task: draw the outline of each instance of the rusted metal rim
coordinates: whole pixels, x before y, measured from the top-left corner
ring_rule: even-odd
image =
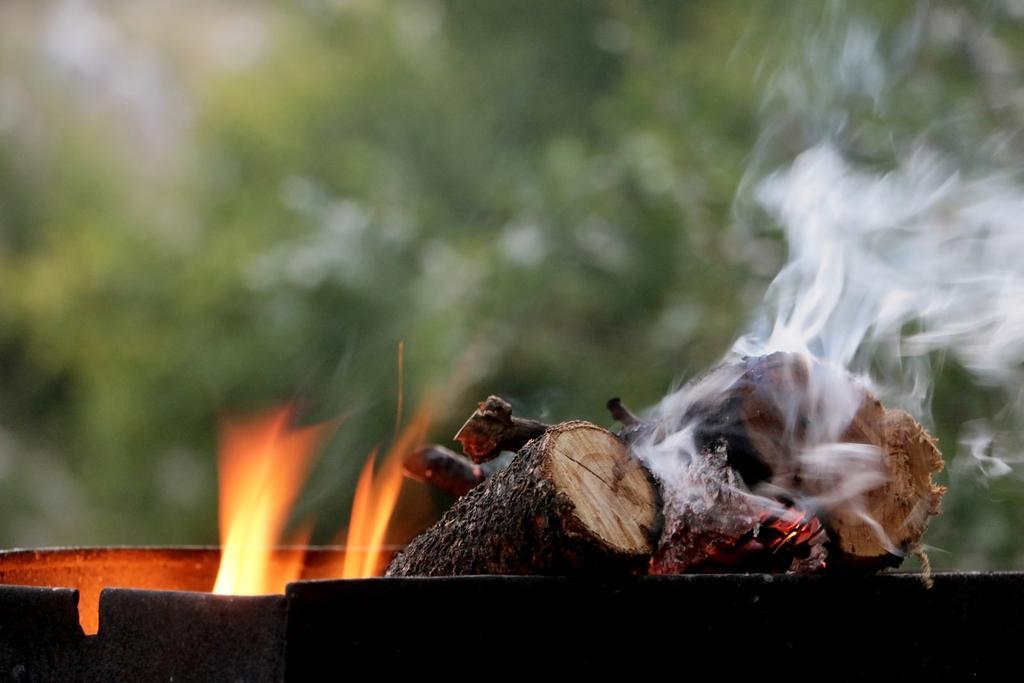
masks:
[[[77,590],[77,604],[80,623],[86,633],[95,633],[99,627],[101,593],[106,589],[125,589],[209,593],[213,588],[220,562],[220,548],[211,546],[185,546],[127,547],[86,547],[19,549],[0,551],[0,585],[28,586]],[[274,549],[270,564],[290,562],[298,549],[304,552],[304,558],[299,580],[327,579],[340,576],[346,552],[355,552],[341,547],[320,546],[286,547]],[[397,550],[389,548],[385,560]]]
[[[77,588],[83,593],[96,592],[103,587],[116,587],[196,591],[208,591],[212,588],[220,560],[220,548],[208,546],[172,546],[168,547],[85,547],[0,550],[0,584],[27,585]],[[343,559],[345,552],[341,547],[306,547],[302,578],[328,578]],[[282,547],[274,551],[272,562],[281,561],[294,554],[295,548]]]

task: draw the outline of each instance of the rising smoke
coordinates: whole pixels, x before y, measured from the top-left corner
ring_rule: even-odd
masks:
[[[901,407],[928,425],[939,367],[955,363],[974,386],[1002,396],[1002,409],[988,415],[960,415],[961,424],[942,426],[959,434],[961,460],[985,478],[1012,476],[1023,462],[1015,435],[1024,423],[1024,395],[1020,390],[1024,357],[1024,183],[1014,162],[1016,128],[1024,124],[1004,91],[1011,84],[1024,93],[994,39],[967,12],[921,6],[904,24],[884,36],[873,24],[851,18],[841,5],[832,4],[819,24],[800,35],[793,57],[764,81],[766,125],[738,199],[743,226],[752,236],[774,229],[782,231],[789,257],[724,362],[781,351],[799,354],[851,374],[891,407]],[[831,373],[813,373],[809,388],[819,432],[801,443],[804,465],[838,482],[830,501],[811,501],[812,505],[852,499],[877,484],[878,449],[838,443],[861,399]],[[664,481],[683,480],[678,473],[700,448],[693,407],[730,388],[730,375],[713,374],[713,383],[697,381],[666,397],[651,413],[661,430],[636,450]],[[978,75],[974,106],[994,116],[978,115],[969,105],[956,111],[937,111],[924,129],[907,125],[903,108],[913,104],[907,91],[922,79],[922,54],[953,49],[978,70],[998,61],[1001,79],[994,93],[991,72]],[[962,132],[969,117],[975,144]]]

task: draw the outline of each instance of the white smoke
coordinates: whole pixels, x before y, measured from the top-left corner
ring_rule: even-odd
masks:
[[[842,442],[842,438],[864,396],[846,380],[848,372],[891,407],[901,407],[928,425],[938,361],[954,359],[980,387],[1003,392],[1005,408],[997,416],[962,415],[961,460],[986,477],[1004,477],[1024,462],[1016,451],[1015,427],[1024,426],[1024,395],[1020,390],[1024,357],[1024,187],[1015,168],[989,165],[984,172],[924,142],[920,135],[892,150],[900,150],[885,168],[848,153],[842,130],[850,118],[843,106],[852,94],[870,99],[875,115],[885,111],[896,59],[908,62],[929,24],[921,15],[912,21],[899,48],[887,57],[880,52],[877,32],[851,22],[841,34],[831,28],[811,41],[800,67],[781,71],[770,80],[768,102],[780,102],[822,140],[748,186],[760,211],[782,230],[789,250],[787,262],[772,282],[748,332],[736,341],[725,362],[783,351],[800,355],[812,366],[836,370],[808,372],[804,409],[814,432],[790,443],[805,475],[828,483],[814,500],[802,502],[812,508],[851,504],[885,480],[877,447]],[[636,450],[663,481],[686,481],[685,470],[699,450],[692,408],[706,400],[708,392],[728,392],[738,377],[717,375],[712,383],[700,380],[666,397],[651,413],[660,428]],[[771,398],[790,421],[799,413],[780,396]],[[754,157],[768,156],[763,138]],[[765,127],[773,135],[786,126],[776,123]],[[755,492],[773,496],[770,484]],[[986,418],[1008,425],[999,431]],[[684,496],[668,485],[667,496]]]
[[[890,407],[902,407],[928,425],[935,377],[934,360],[951,357],[969,371],[978,385],[1004,390],[1007,407],[999,417],[1004,424],[1024,425],[1024,400],[1018,396],[1024,359],[1024,189],[1013,167],[976,172],[960,170],[963,164],[919,140],[905,144],[894,165],[885,171],[844,153],[844,127],[851,123],[850,102],[867,97],[875,114],[891,108],[895,81],[930,32],[947,35],[949,22],[970,18],[941,12],[919,13],[900,31],[896,47],[885,55],[877,29],[849,18],[836,4],[802,47],[798,59],[767,79],[765,107],[781,105],[787,118],[808,125],[823,141],[806,149],[789,163],[750,184],[756,205],[782,230],[789,250],[788,260],[770,286],[748,332],[736,342],[728,357],[757,356],[779,351],[802,354],[855,375]],[[842,396],[842,379],[825,373],[808,387],[813,403],[829,402],[817,415],[826,420],[815,440],[825,444],[840,434],[857,408],[857,396]],[[977,415],[964,415],[973,421],[963,434],[963,445],[987,476],[1011,473],[1011,446]],[[655,417],[668,420],[693,398],[676,395],[664,399]],[[766,138],[785,126],[777,122],[766,125]],[[767,157],[764,139],[755,154]],[[1005,137],[1001,131],[990,132],[989,139]]]
[[[870,378],[886,400],[903,406],[918,417],[925,417],[933,384],[928,354],[938,351],[950,353],[982,383],[1013,389],[1020,385],[1024,338],[1024,189],[1005,172],[970,179],[932,152],[920,147],[899,167],[887,173],[875,173],[855,167],[827,143],[802,153],[789,168],[771,175],[758,186],[757,198],[784,229],[790,249],[790,260],[771,285],[757,331],[739,340],[734,351],[747,356],[778,350],[806,353]]]

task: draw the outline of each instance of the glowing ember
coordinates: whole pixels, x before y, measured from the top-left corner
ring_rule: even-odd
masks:
[[[826,565],[820,546],[825,540],[825,530],[819,519],[813,514],[794,508],[786,508],[781,511],[763,512],[756,527],[748,533],[733,542],[713,548],[709,554],[708,559],[699,566],[699,571],[710,572],[789,571],[794,567],[794,560],[799,560],[806,572],[824,569]]]
[[[276,555],[272,551],[282,540],[289,512],[306,478],[318,445],[334,425],[326,424],[297,429],[291,426],[295,408],[284,407],[243,422],[228,423],[223,429],[220,450],[220,534],[222,558],[214,590],[218,594],[252,595],[282,592],[287,583],[299,577],[303,561],[302,550]],[[305,544],[307,534],[301,533],[289,540],[296,544]]]
[[[762,544],[774,553],[784,550],[796,554],[800,547],[821,540],[824,530],[817,517],[794,508],[788,508],[780,515],[770,515],[763,520],[759,535]]]

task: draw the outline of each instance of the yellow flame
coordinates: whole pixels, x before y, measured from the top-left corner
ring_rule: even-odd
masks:
[[[252,595],[282,593],[287,584],[300,578],[305,557],[302,548],[279,549],[289,513],[308,474],[317,447],[333,424],[327,424],[299,429],[290,426],[295,411],[290,405],[242,422],[227,422],[222,431],[220,454],[220,505],[222,560],[214,589],[215,594]],[[381,459],[374,448],[360,474],[351,512],[344,559],[332,574],[344,578],[359,578],[379,575],[383,570],[385,542],[403,484],[402,459],[425,440],[437,402],[424,400]],[[308,529],[292,535],[288,542],[303,546],[309,537]]]
[[[299,578],[304,560],[302,549],[274,551],[282,541],[289,512],[309,472],[317,448],[325,436],[335,425],[331,423],[296,429],[290,426],[295,412],[293,406],[286,406],[241,422],[227,422],[222,429],[219,462],[220,496],[219,506],[222,558],[214,589],[217,594],[254,595],[283,592],[286,584]],[[308,539],[308,530],[289,539],[293,544],[303,545]]]
[[[342,578],[358,578],[376,576],[382,572],[383,551],[389,524],[400,494],[403,482],[402,459],[424,441],[433,416],[432,401],[423,401],[410,421],[400,432],[384,457],[379,471],[375,471],[376,451],[371,454],[363,468],[359,478],[354,499],[346,542],[346,551],[341,573]]]

